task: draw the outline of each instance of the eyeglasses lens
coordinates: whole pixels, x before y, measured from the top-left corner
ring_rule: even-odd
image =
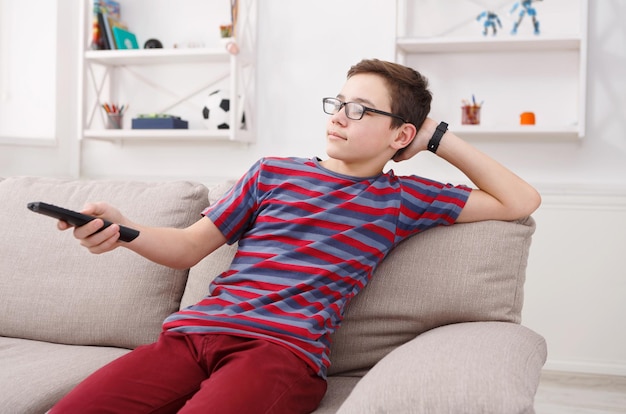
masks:
[[[332,99],[328,98],[323,100],[323,106],[324,112],[331,115],[336,114],[339,110],[341,106],[341,102],[335,99]]]
[[[361,104],[354,103],[350,102],[352,103],[346,103],[345,107],[346,115],[349,118],[355,120],[360,120],[362,117],[364,112],[364,108]]]
[[[346,103],[342,103],[340,100],[332,98],[327,98],[323,100],[323,106],[324,112],[328,114],[333,115],[339,112],[343,105],[347,117],[354,120],[359,120],[362,118],[364,111],[364,107],[357,103],[352,102]]]

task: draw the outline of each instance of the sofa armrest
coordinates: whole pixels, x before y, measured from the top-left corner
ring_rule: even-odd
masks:
[[[339,414],[393,412],[454,413],[533,413],[534,397],[538,387],[541,370],[548,354],[545,341],[540,335],[521,325],[503,322],[469,322],[444,326],[430,330],[391,352],[370,370],[355,387],[338,412]]]

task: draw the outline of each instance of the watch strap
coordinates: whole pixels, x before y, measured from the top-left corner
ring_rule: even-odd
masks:
[[[440,122],[436,129],[427,146],[427,149],[433,153],[436,153],[442,137],[448,129],[448,124],[445,122]]]

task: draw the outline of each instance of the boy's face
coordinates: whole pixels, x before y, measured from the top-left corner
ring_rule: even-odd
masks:
[[[397,133],[397,129],[390,129],[393,118],[384,115],[366,111],[360,120],[349,119],[346,115],[344,106],[338,113],[329,116],[327,127],[327,154],[332,158],[351,164],[357,164],[374,163],[384,165],[397,150],[391,146]],[[355,102],[367,107],[387,112],[391,112],[391,99],[385,82],[380,76],[372,74],[358,74],[349,78],[336,98],[343,102]]]

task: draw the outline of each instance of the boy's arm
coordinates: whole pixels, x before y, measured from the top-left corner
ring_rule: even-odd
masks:
[[[94,220],[80,227],[74,228],[74,236],[80,240],[80,244],[93,253],[98,254],[110,251],[118,247],[123,246],[154,262],[170,267],[180,269],[185,269],[194,265],[227,241],[221,232],[209,218],[203,217],[189,227],[183,229],[143,226],[129,221],[116,209],[105,203],[88,204],[82,213],[105,218],[110,221],[130,227],[140,231],[140,235],[130,243],[119,242],[119,227],[116,223],[101,231],[96,233],[103,225],[102,220]],[[59,229],[64,230],[69,227],[67,223],[59,222]]]
[[[537,209],[542,201],[539,194],[532,186],[496,161],[461,139],[448,130],[443,136],[435,153],[462,171],[478,188],[472,191],[466,204],[456,222],[467,222],[493,219],[500,220],[515,220],[529,215]],[[396,161],[407,159],[419,152],[427,149],[427,144],[435,131],[438,123],[428,117],[413,141]]]

